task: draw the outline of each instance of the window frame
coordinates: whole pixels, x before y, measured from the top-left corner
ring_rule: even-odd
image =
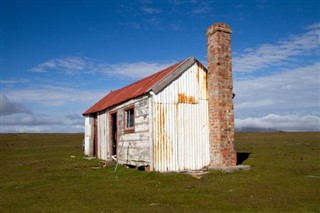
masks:
[[[135,109],[134,105],[130,105],[132,106],[125,107],[124,110],[124,133],[131,133],[135,132]],[[132,122],[133,120],[133,125],[129,127],[128,126],[128,113],[129,115],[131,114],[127,112],[131,112],[129,111],[133,110],[133,118]]]

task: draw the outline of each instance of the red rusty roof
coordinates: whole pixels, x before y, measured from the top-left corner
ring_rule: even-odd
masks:
[[[102,111],[108,108],[124,102],[133,98],[135,98],[144,94],[150,91],[150,87],[151,88],[169,74],[185,62],[187,60],[184,60],[156,73],[138,81],[131,84],[120,89],[113,91],[108,94],[95,104],[83,113],[83,115],[93,114],[94,113]]]

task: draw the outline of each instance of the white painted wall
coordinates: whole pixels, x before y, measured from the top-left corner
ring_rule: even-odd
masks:
[[[84,146],[84,154],[88,156],[93,156],[93,125],[94,119],[92,117],[86,116],[85,119],[85,129]]]
[[[150,165],[150,144],[149,121],[149,102],[148,95],[130,100],[122,104],[107,110],[98,114],[97,119],[98,152],[97,157],[104,160],[112,160],[110,155],[111,151],[109,126],[110,112],[117,112],[117,122],[118,128],[117,132],[118,136],[118,158],[120,164],[128,164],[138,166]],[[124,107],[134,105],[135,113],[135,131],[132,133],[125,133],[124,128]],[[90,157],[93,153],[93,118],[87,120],[91,124],[85,129],[88,129],[88,134],[86,130],[85,143],[85,155],[90,149]]]
[[[109,127],[108,123],[109,118],[108,113],[104,112],[104,113],[98,115],[97,118],[97,122],[98,132],[97,130],[98,138],[98,158],[102,159],[103,160],[107,160],[110,158],[109,149]]]

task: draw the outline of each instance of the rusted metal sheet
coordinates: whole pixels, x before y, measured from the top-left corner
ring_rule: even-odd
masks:
[[[207,85],[206,78],[206,70],[195,62],[191,67],[158,94],[153,95],[152,99],[153,117],[153,169],[157,171],[173,171],[196,170],[208,166],[210,161],[209,156],[208,115]]]
[[[108,108],[125,102],[129,100],[140,96],[148,92],[149,91],[151,87],[157,83],[171,72],[177,68],[183,61],[178,63],[177,63],[163,70],[156,73],[145,78],[120,89],[113,91],[108,94],[103,98],[83,113],[83,115],[86,115],[102,111]]]

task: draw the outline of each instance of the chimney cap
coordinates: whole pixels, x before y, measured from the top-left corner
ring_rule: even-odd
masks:
[[[209,36],[218,31],[228,33],[232,34],[230,33],[232,32],[229,25],[227,24],[218,22],[218,23],[213,24],[213,25],[208,28],[207,33],[206,35]]]

